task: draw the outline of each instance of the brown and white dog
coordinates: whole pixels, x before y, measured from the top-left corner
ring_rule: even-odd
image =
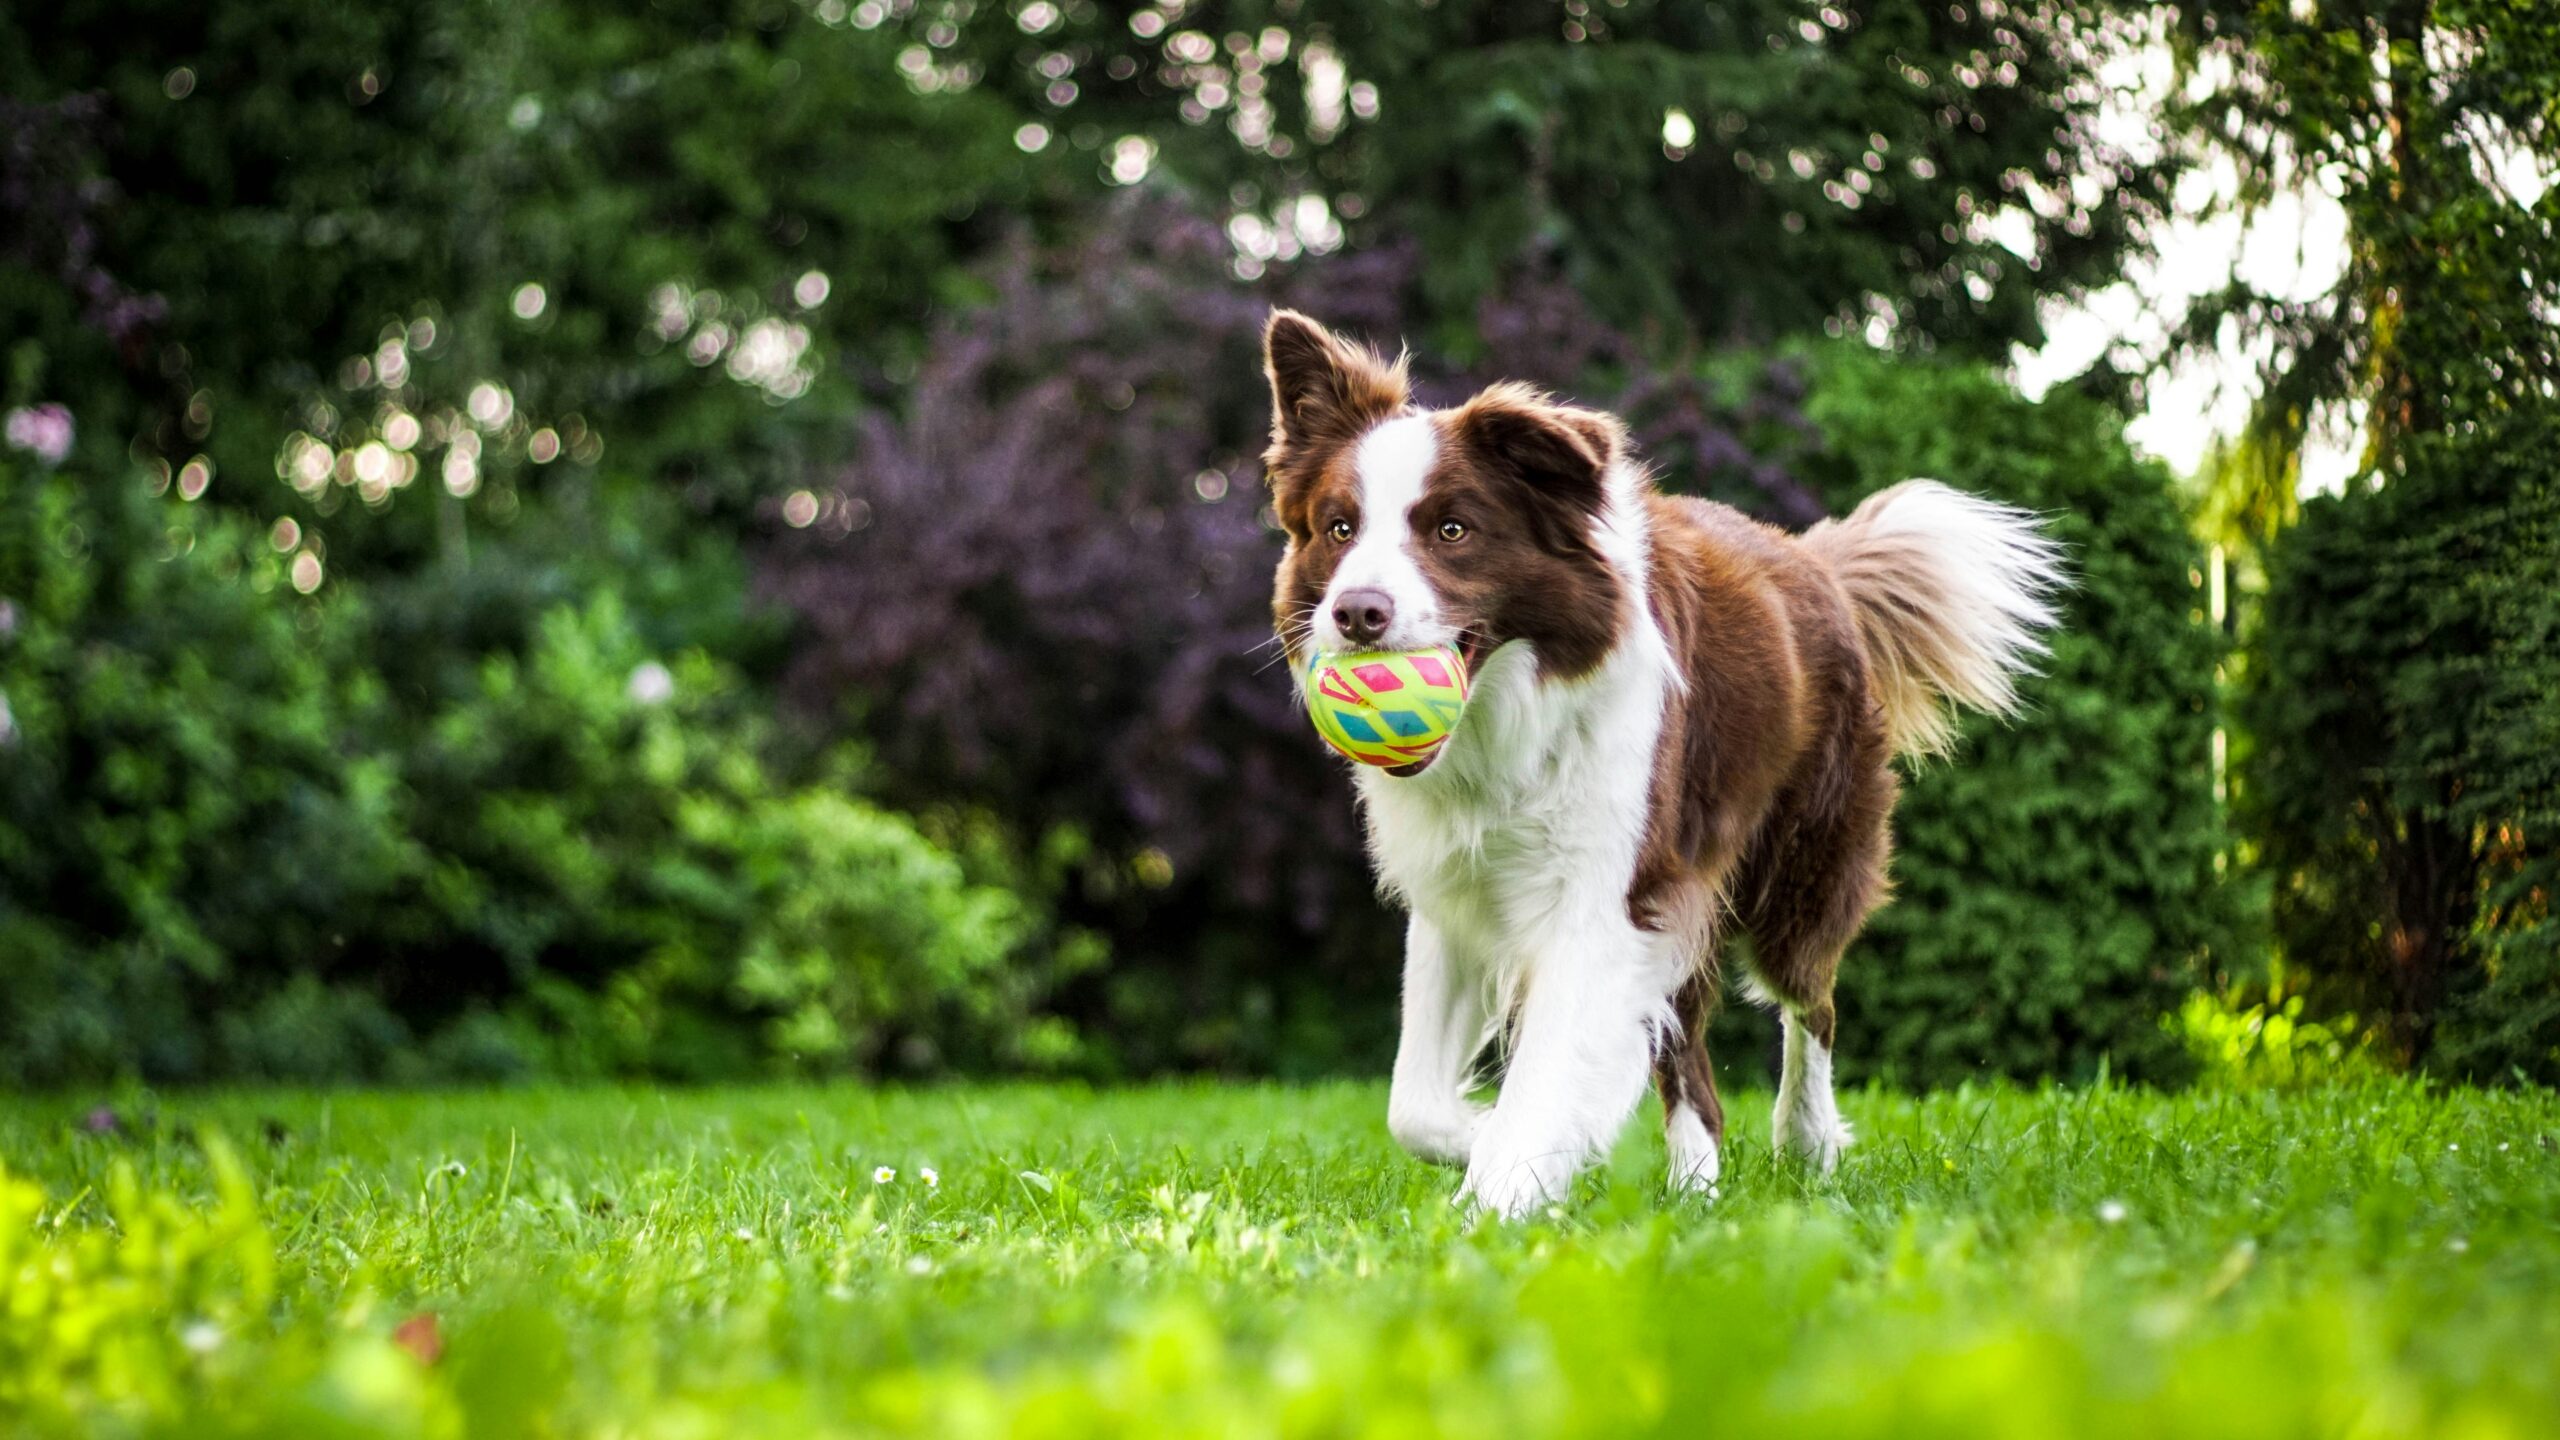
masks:
[[[2029,514],[1922,480],[1899,485],[1797,537],[1722,505],[1657,493],[1615,418],[1500,384],[1446,411],[1413,406],[1402,369],[1294,312],[1276,312],[1265,334],[1276,421],[1265,463],[1288,544],[1278,571],[1274,618],[1298,669],[1316,651],[1459,646],[1474,672],[1469,713],[1445,746],[1421,767],[1358,770],[1357,782],[1382,887],[1411,911],[1388,1127],[1408,1151],[1466,1169],[1461,1200],[1510,1217],[1565,1193],[1574,1174],[1613,1139],[1652,1075],[1663,1095],[1674,1184],[1713,1188],[1724,1122],[1702,1036],[1718,985],[1717,942],[1731,923],[1752,937],[1750,988],[1784,1012],[1783,1072],[1773,1119],[1777,1144],[1828,1170],[1850,1139],[1831,1092],[1835,977],[1842,952],[1886,894],[1895,757],[1944,750],[1953,740],[1952,703],[2008,714],[2062,579],[2059,550]],[[1488,1109],[1471,1102],[1473,1058],[1500,1029],[1510,1044],[1499,1100]]]

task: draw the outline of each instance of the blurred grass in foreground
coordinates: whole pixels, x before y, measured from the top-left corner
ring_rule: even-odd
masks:
[[[1977,1091],[1849,1096],[1862,1141],[1832,1183],[1772,1163],[1761,1096],[1742,1096],[1721,1201],[1665,1199],[1649,1120],[1556,1218],[1515,1229],[1473,1228],[1444,1204],[1453,1180],[1392,1150],[1375,1087],[803,1089],[132,1097],[107,1112],[73,1099],[0,1101],[0,1426],[24,1434],[502,1435],[1787,1433],[1837,1435],[2553,1435],[2560,1415],[2560,1098],[2373,1085],[2299,1092]]]

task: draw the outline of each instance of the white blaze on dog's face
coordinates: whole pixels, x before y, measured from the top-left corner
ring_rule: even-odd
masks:
[[[1417,556],[1413,517],[1430,484],[1439,443],[1432,415],[1410,412],[1378,424],[1363,434],[1351,449],[1351,467],[1357,486],[1357,514],[1327,523],[1349,523],[1351,534],[1312,619],[1317,647],[1332,654],[1360,650],[1410,651],[1457,642],[1455,629],[1444,622],[1436,593]]]
[[[1411,650],[1450,644],[1470,661],[1515,639],[1533,645],[1541,674],[1585,674],[1613,645],[1631,609],[1625,576],[1598,548],[1611,468],[1623,436],[1614,419],[1554,403],[1528,387],[1498,384],[1452,410],[1428,411],[1411,406],[1403,369],[1293,313],[1275,312],[1265,342],[1275,407],[1274,436],[1265,457],[1277,515],[1290,540],[1275,587],[1275,621],[1294,658],[1318,651]]]

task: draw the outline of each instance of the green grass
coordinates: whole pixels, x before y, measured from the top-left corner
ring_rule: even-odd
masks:
[[[2560,1435],[2560,1102],[2551,1094],[2448,1093],[2381,1084],[2306,1093],[1979,1092],[1845,1097],[1862,1142],[1829,1182],[1770,1158],[1763,1097],[1741,1096],[1722,1200],[1672,1200],[1659,1193],[1660,1142],[1643,1122],[1569,1207],[1523,1227],[1472,1226],[1444,1204],[1454,1179],[1392,1150],[1375,1087],[521,1092],[454,1095],[223,1094],[127,1103],[123,1136],[82,1134],[75,1100],[0,1100],[0,1433],[737,1436],[857,1434],[1468,1434],[1686,1432],[1897,1436]],[[392,1337],[427,1312],[443,1345],[430,1364]]]

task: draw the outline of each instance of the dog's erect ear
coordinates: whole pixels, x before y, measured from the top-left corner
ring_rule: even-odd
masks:
[[[1583,522],[1602,511],[1607,498],[1607,472],[1620,456],[1626,434],[1613,416],[1555,403],[1534,387],[1506,382],[1484,390],[1455,413],[1451,427],[1482,466],[1524,488],[1543,539],[1560,547],[1579,547],[1586,529]]]
[[[1276,308],[1265,331],[1266,370],[1272,386],[1274,406],[1273,441],[1267,460],[1276,468],[1288,451],[1326,442],[1346,441],[1405,407],[1410,395],[1403,361],[1390,365],[1369,348],[1343,340],[1301,313]]]

